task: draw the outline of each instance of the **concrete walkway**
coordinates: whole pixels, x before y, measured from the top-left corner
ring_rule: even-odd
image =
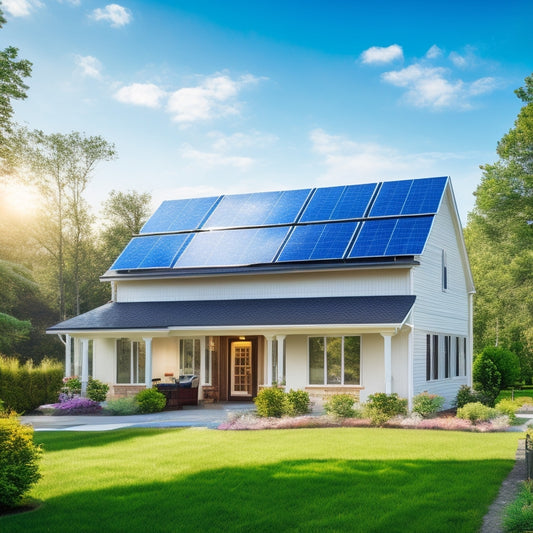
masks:
[[[64,431],[104,431],[124,428],[143,427],[161,428],[182,427],[199,427],[216,428],[230,416],[234,414],[253,411],[256,406],[252,403],[233,403],[224,403],[210,404],[206,406],[184,406],[182,410],[170,411],[165,411],[158,413],[140,415],[118,416],[93,415],[81,416],[60,416],[38,415],[20,416],[21,423],[33,426],[35,431],[53,430]]]

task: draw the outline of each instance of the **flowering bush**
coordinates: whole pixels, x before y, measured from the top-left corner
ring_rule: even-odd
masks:
[[[444,403],[444,398],[435,394],[430,394],[427,390],[413,397],[413,412],[417,413],[423,417],[426,418],[434,414],[441,409]]]
[[[81,393],[81,383],[80,379],[76,376],[72,376],[63,378],[63,384],[60,395],[59,401],[62,402],[73,398]]]
[[[99,403],[87,398],[72,398],[60,403],[53,404],[54,411],[53,412],[54,415],[75,415],[96,414],[101,412],[102,408]]]

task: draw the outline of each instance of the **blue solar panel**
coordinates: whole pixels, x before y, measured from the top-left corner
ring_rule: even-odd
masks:
[[[160,268],[171,267],[176,257],[183,248],[190,236],[189,234],[172,234],[168,235],[137,237],[133,238],[119,257],[111,267],[112,270],[154,268]]]
[[[299,190],[231,195],[224,197],[204,225],[204,228],[222,228],[266,225],[267,224],[284,224],[294,222],[304,203],[310,191],[309,189]]]
[[[400,181],[384,182],[376,199],[370,213],[370,217],[396,215],[401,214],[404,205],[413,180],[408,180],[406,181]]]
[[[289,226],[263,228],[213,231],[195,234],[192,240],[175,263],[174,268],[227,266],[271,263],[289,231]]]
[[[423,217],[414,217],[374,220],[364,222],[360,233],[348,257],[353,258],[373,257],[403,255],[418,255],[422,252],[432,224],[433,216],[425,216]]]
[[[295,227],[278,258],[277,262],[317,260],[327,260],[342,259],[345,253],[356,228],[358,223],[356,222],[346,222],[342,223],[316,224]]]
[[[207,197],[205,198],[197,198],[182,200],[164,201],[161,205],[145,224],[141,231],[143,233],[191,230],[200,228],[202,223],[219,198],[217,197]]]
[[[446,176],[439,178],[430,178],[413,180],[410,190],[402,210],[400,214],[413,214],[436,213],[438,209],[447,180]]]
[[[359,218],[363,216],[377,184],[364,184],[357,185],[321,188],[316,190],[312,198],[301,217],[300,222],[339,220],[355,218]]]

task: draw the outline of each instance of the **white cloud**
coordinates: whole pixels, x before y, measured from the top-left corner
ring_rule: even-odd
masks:
[[[161,99],[166,96],[166,92],[158,87],[157,85],[149,83],[144,84],[138,83],[134,83],[130,85],[123,87],[114,93],[114,98],[123,103],[124,103],[155,108],[159,107]]]
[[[431,108],[436,110],[448,108],[463,109],[471,109],[470,97],[490,92],[498,86],[497,80],[490,77],[480,78],[471,82],[467,82],[460,79],[451,79],[451,71],[442,67],[430,67],[419,64],[414,64],[400,70],[382,73],[382,79],[388,83],[406,89],[404,98],[407,103],[422,108]]]
[[[96,58],[92,56],[84,56],[76,55],[75,58],[76,65],[78,66],[83,76],[99,79],[101,78],[101,73],[102,65],[100,61]]]
[[[217,152],[226,152],[238,149],[260,148],[262,149],[268,147],[277,142],[278,138],[274,135],[255,131],[250,132],[252,133],[246,133],[238,132],[231,135],[225,135],[219,132],[212,132],[207,135],[214,140],[213,147]]]
[[[211,168],[216,167],[232,167],[242,171],[248,170],[254,164],[254,159],[246,156],[238,156],[230,155],[214,151],[202,151],[196,149],[190,145],[186,144],[182,148],[180,153],[182,158],[194,161],[202,166]]]
[[[435,59],[442,56],[442,50],[436,45],[432,45],[426,53],[425,57],[429,59]]]
[[[256,83],[261,79],[250,75],[242,76],[236,80],[231,79],[228,75],[217,74],[206,79],[199,85],[195,87],[186,87],[173,92],[168,99],[167,110],[176,122],[189,123],[231,115],[239,114],[239,105],[236,98],[241,90],[247,85]]]
[[[91,17],[95,20],[99,21],[101,20],[110,22],[112,27],[120,27],[130,23],[132,19],[132,15],[130,10],[117,4],[110,4],[105,6],[105,8],[97,8],[92,12]]]
[[[21,17],[30,15],[34,9],[42,7],[43,3],[38,0],[4,0],[1,2],[1,6],[5,12],[9,14],[14,17]]]
[[[380,47],[374,46],[364,51],[360,56],[363,63],[368,64],[382,64],[391,62],[398,59],[403,59],[403,51],[401,46],[395,44],[387,47]]]

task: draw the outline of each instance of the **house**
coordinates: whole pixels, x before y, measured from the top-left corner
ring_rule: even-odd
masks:
[[[441,395],[449,408],[461,385],[471,385],[473,282],[451,183],[448,177],[433,178],[164,201],[101,279],[112,284],[112,300],[101,307],[48,328],[48,332],[66,336],[66,375],[80,374],[85,385],[89,375],[110,384],[113,396],[125,396],[151,386],[153,378],[168,381],[181,375],[198,375],[200,400],[252,400],[262,387],[273,385],[306,390],[317,400],[341,391],[359,395],[361,402],[374,392],[394,392],[410,400],[422,390]]]

